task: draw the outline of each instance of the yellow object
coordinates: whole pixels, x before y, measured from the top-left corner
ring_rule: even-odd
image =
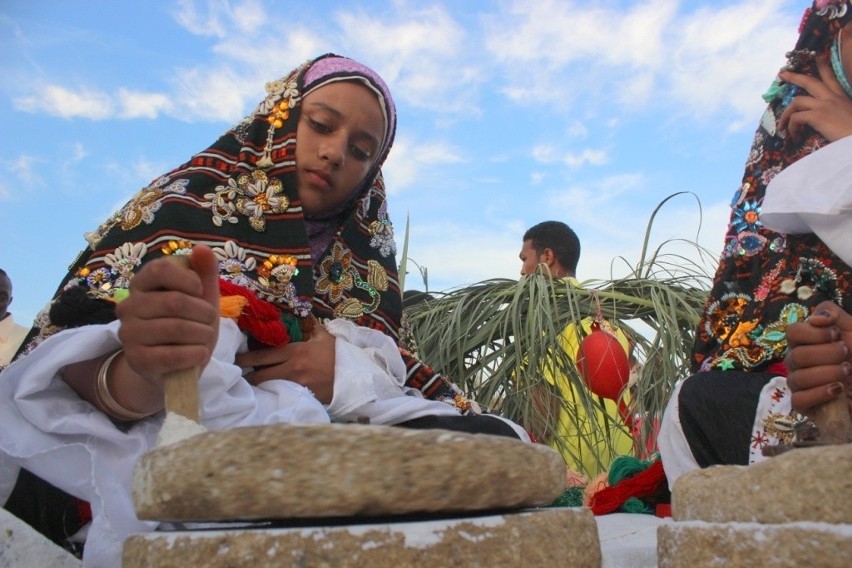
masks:
[[[225,296],[220,297],[219,305],[220,311],[220,316],[233,319],[237,319],[241,314],[248,301],[245,297],[237,295]]]
[[[586,390],[585,395],[598,403],[602,402],[605,411],[596,404],[590,408],[585,405],[581,396],[572,382],[565,377],[555,377],[545,369],[544,376],[548,383],[557,387],[564,401],[559,412],[556,433],[559,439],[550,441],[549,445],[562,454],[568,466],[590,476],[607,471],[610,463],[619,455],[633,455],[633,441],[628,429],[620,415],[616,401],[600,398]],[[588,317],[580,321],[583,332],[581,336],[577,331],[576,323],[567,325],[560,336],[559,341],[568,358],[574,363],[581,339],[590,333],[594,318]],[[621,330],[612,328],[607,321],[602,326],[611,331],[629,356],[629,341]],[[579,287],[577,281],[572,278],[569,282]],[[624,403],[630,405],[625,394]],[[592,419],[597,424],[593,428]],[[595,430],[606,434],[596,434]]]

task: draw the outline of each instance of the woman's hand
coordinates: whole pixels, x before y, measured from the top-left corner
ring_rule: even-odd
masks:
[[[311,390],[320,403],[329,404],[333,398],[334,388],[335,354],[336,339],[322,325],[316,324],[308,341],[289,343],[281,347],[254,350],[237,355],[236,362],[240,367],[252,367],[256,369],[244,377],[252,384],[257,385],[265,381],[275,379],[287,379],[302,385]]]
[[[787,383],[792,392],[792,407],[798,411],[805,411],[817,405],[834,399],[842,393],[844,385],[847,397],[852,396],[852,317],[835,303],[827,301],[817,306],[813,314],[805,321],[793,324],[787,328],[788,351],[784,361],[788,371]],[[852,412],[852,398],[848,398],[850,406]]]
[[[123,347],[125,360],[131,369],[146,380],[160,388],[164,374],[181,369],[206,365],[212,354],[218,337],[219,325],[219,312],[218,261],[210,248],[201,245],[194,247],[189,258],[191,269],[182,267],[177,263],[164,258],[152,261],[143,266],[131,280],[129,297],[117,305],[116,312],[121,324],[118,335]]]
[[[831,142],[852,135],[852,100],[845,93],[836,78],[827,57],[821,56],[816,59],[819,78],[787,71],[779,72],[780,79],[806,90],[808,94],[796,96],[782,114],[779,121],[779,129],[788,131],[793,140],[797,141],[801,139],[807,126],[811,127]]]

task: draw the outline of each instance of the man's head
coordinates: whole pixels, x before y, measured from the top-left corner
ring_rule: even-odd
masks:
[[[0,268],[0,320],[5,319],[8,315],[8,307],[12,301],[12,283],[6,272]]]
[[[564,223],[556,221],[545,221],[534,226],[527,230],[523,237],[523,245],[519,256],[522,262],[521,275],[533,274],[539,264],[546,264],[552,275],[558,277],[575,276],[576,269],[580,254],[580,242],[574,231]]]

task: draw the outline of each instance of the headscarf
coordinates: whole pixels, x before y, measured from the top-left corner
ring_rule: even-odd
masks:
[[[766,370],[768,366],[782,361],[786,350],[786,328],[790,324],[803,319],[822,301],[831,300],[852,312],[852,302],[847,295],[850,283],[850,268],[813,233],[789,235],[767,230],[761,221],[761,207],[768,183],[783,169],[827,144],[825,138],[810,128],[798,143],[777,128],[778,119],[800,89],[777,78],[764,97],[769,104],[756,133],[740,188],[736,191],[731,204],[732,211],[724,248],[705,309],[698,327],[692,362],[694,370]],[[849,0],[818,0],[805,13],[799,30],[800,36],[794,51],[789,52],[785,68],[797,73],[817,76],[815,56],[826,53],[844,25],[852,18],[852,10]]]

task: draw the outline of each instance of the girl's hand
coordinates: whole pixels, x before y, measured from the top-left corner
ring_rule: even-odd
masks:
[[[798,411],[805,411],[819,404],[835,399],[843,390],[844,384],[848,397],[852,392],[852,317],[833,302],[822,302],[806,321],[794,323],[787,328],[788,351],[784,361],[788,371],[787,383],[792,392],[792,407]]]
[[[801,140],[808,125],[831,142],[852,135],[852,101],[845,93],[836,78],[827,57],[821,56],[816,59],[819,78],[786,71],[779,72],[779,78],[805,90],[809,94],[796,96],[782,114],[779,120],[779,130],[787,130],[794,141]]]
[[[254,350],[237,355],[236,362],[240,367],[252,367],[256,369],[244,377],[252,384],[257,385],[265,381],[275,379],[287,379],[302,385],[311,390],[320,403],[329,404],[333,398],[334,388],[335,353],[336,339],[322,325],[316,324],[313,329],[310,338],[306,341],[289,343],[281,347]]]
[[[210,248],[200,245],[193,248],[190,258],[191,269],[183,268],[176,263],[163,258],[152,261],[143,266],[131,281],[129,297],[117,305],[116,312],[121,324],[118,334],[122,344],[126,361],[130,368],[146,380],[160,388],[164,374],[177,370],[206,365],[212,354],[218,337],[219,325],[219,308],[218,261]]]

